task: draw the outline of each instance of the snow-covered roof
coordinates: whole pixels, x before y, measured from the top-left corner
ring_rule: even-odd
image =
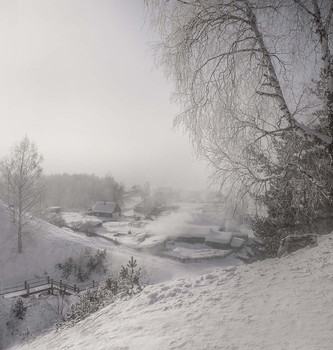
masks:
[[[92,209],[93,212],[104,213],[110,213],[110,214],[114,212],[117,206],[117,203],[113,202],[97,202]]]
[[[156,247],[164,243],[165,241],[165,237],[161,236],[153,236],[146,239],[139,245],[139,248],[144,249],[148,249]]]
[[[231,247],[234,248],[238,248],[242,247],[243,243],[244,245],[245,240],[241,238],[236,237],[234,236],[231,241],[230,244]]]
[[[207,235],[206,240],[208,242],[218,243],[225,244],[230,244],[231,241],[233,237],[233,233],[229,232],[212,231]]]

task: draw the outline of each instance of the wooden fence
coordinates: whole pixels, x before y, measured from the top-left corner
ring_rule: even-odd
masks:
[[[57,281],[47,276],[42,278],[36,278],[23,281],[19,282],[15,285],[0,289],[0,297],[9,298],[20,296],[24,297],[28,297],[32,294],[47,292],[53,295],[55,291],[66,294],[76,294],[82,291],[89,289],[96,289],[102,281],[94,281],[90,283],[82,284],[78,285],[65,282],[61,280]]]

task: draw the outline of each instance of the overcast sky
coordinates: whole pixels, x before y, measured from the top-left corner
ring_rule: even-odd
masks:
[[[0,107],[2,130],[0,141],[0,157],[6,155],[12,145],[26,135],[36,143],[44,158],[44,173],[93,173],[103,177],[108,171],[118,180],[127,185],[149,181],[154,185],[204,189],[206,181],[205,164],[196,160],[186,135],[179,131],[172,131],[172,120],[177,111],[169,102],[170,88],[161,72],[154,68],[152,56],[148,43],[153,39],[144,20],[144,8],[141,0],[0,0]]]

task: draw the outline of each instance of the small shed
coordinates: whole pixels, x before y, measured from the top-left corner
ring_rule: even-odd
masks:
[[[241,249],[244,245],[248,237],[246,233],[236,232],[223,232],[212,230],[206,237],[206,245],[218,249]]]
[[[98,217],[111,218],[109,219],[117,220],[121,215],[121,210],[118,204],[114,202],[97,202],[93,207],[90,213],[92,215],[94,215]]]
[[[62,210],[60,206],[51,206],[53,207],[48,207],[46,210],[46,212],[51,213],[53,213],[57,214],[61,213]]]
[[[217,249],[230,249],[230,244],[232,240],[233,236],[231,232],[225,232],[215,231],[213,230],[207,235],[206,240],[206,245],[210,246]]]

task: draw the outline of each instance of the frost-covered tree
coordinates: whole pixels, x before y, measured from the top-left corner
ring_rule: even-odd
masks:
[[[184,108],[175,120],[176,125],[183,126],[190,136],[197,151],[210,162],[214,179],[223,184],[228,183],[231,193],[263,195],[277,179],[285,179],[293,172],[292,178],[301,178],[309,182],[324,196],[333,197],[332,187],[323,175],[307,165],[308,153],[321,152],[328,163],[331,173],[333,168],[333,85],[332,24],[333,2],[324,0],[174,0],[146,0],[151,22],[162,38],[156,46],[156,64],[163,66],[167,75],[173,80],[175,87],[174,99]]]
[[[22,254],[22,239],[27,226],[40,211],[41,194],[43,187],[40,180],[41,180],[42,169],[41,165],[43,158],[38,152],[37,146],[25,136],[19,143],[14,146],[7,157],[1,162],[1,170],[2,190],[3,199],[7,202],[9,211],[11,216],[11,220],[17,232],[18,242],[18,252]]]

